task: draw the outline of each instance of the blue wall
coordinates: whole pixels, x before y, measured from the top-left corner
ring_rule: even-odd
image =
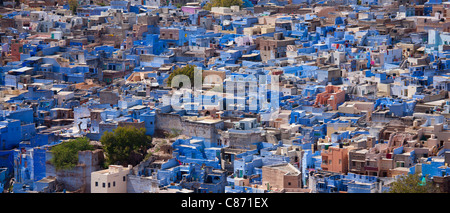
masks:
[[[7,125],[2,128],[0,128],[0,150],[4,150],[11,149],[18,146],[21,140],[21,128],[20,121],[18,120],[9,120],[1,122]]]
[[[142,114],[140,119],[144,121],[146,130],[146,135],[154,136],[155,126],[155,113],[153,112],[147,112],[149,113]]]
[[[22,108],[15,111],[8,111],[9,115],[8,114],[7,118],[20,120],[20,121],[28,124],[29,123],[33,123],[33,109],[31,108]],[[1,110],[0,113],[2,113]]]

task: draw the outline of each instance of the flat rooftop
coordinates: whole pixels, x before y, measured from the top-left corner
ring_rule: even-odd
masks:
[[[300,173],[300,171],[296,169],[291,164],[287,163],[286,164],[282,164],[267,166],[262,166],[264,167],[268,167],[272,168],[285,172],[285,175],[299,175]]]

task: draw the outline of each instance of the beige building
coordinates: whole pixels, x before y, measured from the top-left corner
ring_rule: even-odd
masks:
[[[127,193],[127,176],[130,172],[132,167],[130,164],[126,169],[122,166],[118,165],[110,165],[108,169],[97,171],[91,173],[91,193]]]
[[[260,53],[261,55],[261,59],[264,61],[271,59],[286,57],[287,46],[290,45],[295,45],[296,38],[284,37],[283,33],[275,33],[273,37],[264,36],[256,38],[256,42],[259,46]]]
[[[277,191],[278,190],[298,188],[301,188],[302,185],[301,180],[301,172],[295,167],[289,163],[285,163],[287,164],[283,164],[268,166],[262,166],[262,185],[267,187],[268,189]]]
[[[355,114],[368,113],[373,111],[374,103],[369,102],[353,101],[351,102],[345,102],[341,105],[338,107],[338,111],[342,113]]]
[[[249,35],[249,36],[265,34],[275,32],[275,26],[273,25],[254,25],[256,26],[248,27],[244,28],[243,33],[245,35]]]

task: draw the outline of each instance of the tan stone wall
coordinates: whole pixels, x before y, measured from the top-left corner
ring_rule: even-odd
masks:
[[[281,173],[280,170],[275,169],[268,167],[262,167],[262,185],[266,186],[268,182],[271,188],[281,189],[284,188],[283,177],[284,174]]]
[[[272,190],[281,190],[285,188],[301,188],[301,176],[300,174],[296,175],[285,175],[286,172],[275,168],[267,167],[263,166],[262,169],[262,185],[266,187],[268,183]]]
[[[160,39],[173,40],[178,40],[179,38],[179,30],[175,29],[160,29]]]

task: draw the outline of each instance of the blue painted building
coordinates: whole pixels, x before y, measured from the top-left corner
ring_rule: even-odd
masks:
[[[0,121],[0,150],[6,150],[14,148],[18,146],[21,141],[22,130],[21,125],[19,120],[5,119],[7,120]]]
[[[155,132],[155,128],[156,124],[155,123],[155,119],[156,113],[153,111],[149,112],[147,112],[143,114],[140,115],[140,120],[144,122],[145,124],[146,131],[146,135],[148,135],[153,136]]]

